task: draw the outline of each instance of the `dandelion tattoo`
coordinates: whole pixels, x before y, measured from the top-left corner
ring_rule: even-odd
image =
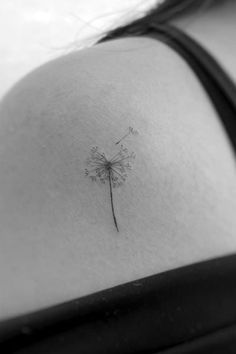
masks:
[[[134,152],[130,153],[127,151],[129,150],[122,145],[121,144],[119,152],[112,157],[108,159],[105,154],[100,152],[97,146],[92,147],[90,151],[90,157],[86,161],[87,165],[92,169],[85,169],[85,176],[87,176],[93,181],[97,181],[105,184],[107,180],[109,184],[111,207],[114,223],[118,233],[119,231],[114,209],[113,196],[113,189],[122,186],[125,181],[127,177],[127,172],[132,169],[131,160],[135,159],[135,155]]]

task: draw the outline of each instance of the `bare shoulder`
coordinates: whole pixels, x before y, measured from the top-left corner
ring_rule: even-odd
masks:
[[[5,309],[0,317],[31,310],[84,295],[128,281],[197,261],[229,253],[236,249],[234,216],[236,193],[234,161],[226,136],[213,108],[200,84],[186,63],[168,47],[152,39],[136,37],[111,41],[59,58],[40,67],[19,82],[2,100],[0,108],[0,222],[1,228],[0,251],[0,281],[5,291],[1,292],[0,303]],[[96,167],[101,168],[101,160],[93,161],[96,179],[86,176],[87,162],[94,150],[111,161],[116,156],[123,158],[136,155],[128,167],[122,163],[114,168],[114,182],[124,182],[117,186],[112,186],[114,212],[119,229],[119,234],[114,224],[108,179],[97,175]]]

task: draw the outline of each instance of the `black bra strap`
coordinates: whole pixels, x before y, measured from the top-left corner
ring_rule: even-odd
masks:
[[[150,30],[145,35],[162,41],[166,43],[178,52],[188,63],[197,75],[210,97],[219,115],[231,141],[233,147],[236,155],[236,87],[232,81],[220,65],[212,56],[193,39],[183,32],[175,27],[165,24],[159,24],[154,22],[150,24]]]

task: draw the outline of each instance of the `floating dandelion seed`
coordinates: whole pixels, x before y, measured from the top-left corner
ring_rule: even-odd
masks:
[[[118,141],[115,143],[117,145],[118,144],[129,135],[131,134],[136,136],[137,135],[139,134],[137,130],[134,130],[134,127],[133,129],[130,125],[128,128],[128,132]]]
[[[130,161],[135,158],[134,152],[129,154],[128,149],[121,145],[119,152],[109,159],[107,159],[104,153],[99,152],[97,146],[91,148],[90,153],[90,157],[86,161],[87,165],[91,167],[91,169],[85,169],[85,176],[87,176],[93,181],[99,181],[105,184],[107,180],[109,182],[110,196],[113,218],[117,231],[119,232],[114,210],[113,199],[113,193],[112,188],[120,187],[125,181],[127,177],[127,172],[132,169]]]

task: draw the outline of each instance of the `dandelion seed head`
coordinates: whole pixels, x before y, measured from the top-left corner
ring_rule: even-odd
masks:
[[[104,185],[110,178],[113,187],[118,187],[122,186],[128,176],[127,172],[131,170],[132,166],[130,161],[135,158],[134,152],[130,153],[129,154],[128,149],[121,145],[119,151],[114,155],[110,159],[106,158],[105,153],[99,151],[98,146],[93,146],[90,150],[90,155],[85,161],[88,167],[85,170],[85,176],[87,176],[93,181],[99,181]]]

